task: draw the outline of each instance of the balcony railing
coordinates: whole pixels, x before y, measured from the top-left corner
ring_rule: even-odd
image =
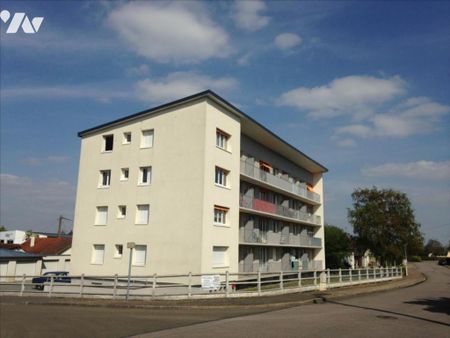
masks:
[[[245,230],[241,227],[240,234],[240,242],[245,243],[251,243],[255,244],[258,243],[272,245],[290,245],[294,246],[317,247],[321,247],[322,243],[321,239],[319,238],[309,236],[289,234],[284,234],[281,232],[264,232],[257,229],[249,230]]]
[[[264,272],[278,272],[282,271],[287,272],[310,271],[317,270],[322,270],[322,261],[320,260],[302,261],[300,265],[299,263],[293,265],[289,261],[285,262],[280,261],[271,261],[263,262],[255,261],[247,263],[239,263],[239,272],[255,272],[259,271]]]
[[[255,167],[253,163],[241,160],[241,165],[240,170],[242,174],[276,187],[283,190],[315,202],[320,203],[320,195],[314,192],[308,191],[306,185],[302,184],[301,185],[293,183],[281,177],[279,177]]]
[[[275,204],[248,196],[240,194],[240,206],[244,208],[250,209],[267,213],[273,214],[290,218],[310,223],[317,225],[321,225],[321,220],[320,216],[316,215],[312,215],[301,211],[292,209],[284,206]]]

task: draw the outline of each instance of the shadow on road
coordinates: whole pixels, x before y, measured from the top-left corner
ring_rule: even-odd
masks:
[[[424,310],[436,313],[443,313],[449,315],[450,315],[450,298],[442,297],[440,298],[424,299],[420,299],[413,301],[405,302],[405,304],[412,304],[423,305],[427,307]]]
[[[415,319],[425,321],[436,324],[441,325],[445,325],[443,326],[449,327],[449,324],[444,322],[434,320],[421,317],[402,313],[387,310],[376,308],[367,307],[349,304],[343,303],[340,302],[327,300],[328,303],[350,307],[368,310],[377,311],[379,312],[392,314]]]

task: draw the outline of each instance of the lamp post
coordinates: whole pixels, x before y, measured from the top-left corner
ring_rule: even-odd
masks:
[[[129,297],[130,281],[131,274],[132,260],[133,249],[135,248],[135,242],[128,242],[127,244],[127,248],[130,249],[129,260],[128,273],[127,286],[126,299],[128,302]]]

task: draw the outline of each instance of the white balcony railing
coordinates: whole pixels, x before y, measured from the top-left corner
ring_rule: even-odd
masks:
[[[279,232],[262,232],[257,229],[249,230],[245,230],[241,228],[240,233],[240,243],[251,243],[256,244],[258,243],[270,245],[290,245],[294,246],[315,247],[321,247],[322,243],[321,239],[316,237],[300,235],[295,235],[290,233],[286,235]]]
[[[318,203],[320,203],[320,195],[314,192],[308,191],[306,184],[299,184],[293,183],[281,177],[279,177],[255,167],[254,163],[241,160],[241,164],[240,168],[241,174],[248,176],[259,181],[261,181],[285,191]]]
[[[244,208],[250,209],[266,213],[273,214],[317,225],[321,225],[321,218],[320,216],[302,212],[302,211],[292,209],[281,205],[275,204],[269,202],[254,198],[250,196],[240,194],[240,206]]]

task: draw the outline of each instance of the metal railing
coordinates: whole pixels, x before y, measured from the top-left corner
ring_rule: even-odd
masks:
[[[314,202],[320,203],[320,195],[314,192],[308,190],[306,184],[298,184],[291,182],[286,179],[277,176],[260,169],[253,164],[255,163],[245,161],[241,159],[241,165],[240,170],[242,174],[263,182],[278,188],[290,193],[294,194]]]
[[[297,246],[318,247],[322,247],[322,242],[321,238],[311,237],[311,236],[288,234],[284,234],[281,232],[265,232],[254,229],[252,230],[246,230],[241,228],[240,232],[240,236],[239,241],[245,243],[258,243],[272,245],[288,245]]]
[[[131,283],[127,285],[127,276],[114,275],[110,276],[91,276],[85,275],[69,276],[62,280],[55,276],[50,277],[43,283],[33,283],[32,278],[37,276],[0,276],[0,295],[10,294],[19,296],[30,295],[38,295],[50,297],[96,297],[118,299],[125,299],[128,292],[130,299],[145,299],[149,298],[174,299],[220,297],[239,297],[251,295],[253,296],[291,292],[298,292],[330,288],[391,280],[402,278],[403,274],[402,267],[387,267],[347,270],[282,271],[264,272],[263,271],[234,273],[199,274],[159,275],[155,274],[146,276],[131,276]]]
[[[286,217],[317,225],[321,225],[321,217],[317,215],[308,214],[301,211],[297,210],[258,199],[251,196],[240,194],[240,205],[241,207],[254,210]]]
[[[301,271],[304,272],[317,270],[321,270],[322,266],[322,260],[313,260],[309,261],[305,260],[296,261],[293,263],[288,260],[279,260],[277,261],[271,261],[263,262],[255,261],[248,263],[239,263],[239,273],[254,272],[272,272],[277,273],[281,271],[288,273],[297,272]]]

